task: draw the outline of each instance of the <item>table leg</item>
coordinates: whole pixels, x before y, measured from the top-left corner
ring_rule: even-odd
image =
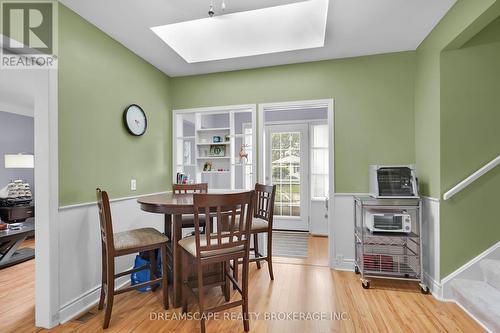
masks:
[[[182,215],[174,215],[173,219],[174,217],[172,232],[172,238],[173,264],[173,299],[174,307],[178,307],[181,306],[182,296],[182,275],[181,250],[177,242],[182,238]]]
[[[172,240],[171,235],[172,237],[172,227],[171,229],[172,223],[172,215],[168,214],[165,215],[164,224],[164,234],[168,237],[170,241]]]
[[[0,254],[0,268],[3,268],[34,258],[34,249],[29,248],[23,249],[18,249],[19,247],[27,237],[26,236],[20,238],[1,245],[2,251]]]

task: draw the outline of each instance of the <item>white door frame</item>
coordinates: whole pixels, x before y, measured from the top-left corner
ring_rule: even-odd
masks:
[[[327,108],[328,112],[329,142],[331,145],[329,151],[329,165],[330,169],[329,176],[329,191],[328,195],[329,199],[328,212],[329,259],[330,267],[333,268],[333,258],[335,258],[334,233],[334,229],[333,210],[335,170],[334,157],[334,110],[334,99],[324,99],[320,100],[313,100],[295,101],[276,103],[264,103],[258,105],[258,109],[257,120],[259,156],[258,161],[258,178],[260,183],[265,183],[264,176],[264,149],[265,145],[264,140],[264,130],[265,118],[264,116],[265,112],[311,108]]]
[[[50,328],[59,325],[59,236],[58,219],[59,211],[58,179],[59,175],[58,168],[58,72],[55,68],[48,70],[34,70],[35,84],[34,119],[35,191],[36,198],[35,203],[35,303],[35,324],[38,327]]]
[[[300,156],[301,160],[300,173],[300,198],[301,202],[300,207],[300,217],[286,216],[275,216],[273,222],[273,228],[287,230],[287,224],[294,224],[295,228],[290,228],[290,230],[305,231],[309,231],[309,220],[310,199],[309,190],[310,186],[309,173],[309,166],[310,162],[309,157],[309,128],[308,124],[302,124],[295,123],[291,124],[270,124],[265,126],[265,137],[268,137],[268,132],[281,131],[301,132],[301,147]],[[271,148],[268,141],[265,147],[266,153],[266,161],[269,161],[271,156]],[[271,170],[272,168],[268,162],[266,162],[265,170],[269,173],[268,178],[271,177]],[[270,180],[266,180],[266,183],[270,183]]]

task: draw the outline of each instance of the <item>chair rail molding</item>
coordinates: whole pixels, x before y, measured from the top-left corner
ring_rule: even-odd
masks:
[[[445,201],[449,199],[467,187],[482,176],[490,171],[500,164],[500,155],[494,159],[460,182],[451,189],[445,193],[444,192],[443,198]]]

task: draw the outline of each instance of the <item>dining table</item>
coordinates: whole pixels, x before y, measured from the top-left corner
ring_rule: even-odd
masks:
[[[177,242],[182,238],[182,228],[187,226],[183,222],[182,215],[187,214],[194,214],[193,193],[183,194],[175,194],[171,192],[157,194],[140,197],[137,201],[143,211],[164,215],[164,231],[169,240],[167,244],[168,270],[171,276],[172,290],[172,302],[175,308],[181,306],[182,296],[182,281],[181,277],[182,271],[181,249]],[[236,193],[244,192],[246,190],[210,190],[209,193],[215,194]],[[219,268],[212,268],[212,276],[223,277],[223,272],[221,267]],[[204,271],[204,278],[211,278],[206,276]],[[192,221],[190,222],[192,227]]]

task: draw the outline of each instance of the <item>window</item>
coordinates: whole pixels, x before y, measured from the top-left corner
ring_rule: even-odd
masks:
[[[322,199],[328,196],[329,182],[328,176],[329,172],[329,165],[328,124],[313,124],[311,127],[312,134],[311,153],[311,195],[312,199]]]
[[[276,192],[275,215],[282,216],[300,216],[300,166],[301,158],[300,151],[301,147],[300,132],[277,132],[271,134],[271,151],[272,183],[277,185]]]

